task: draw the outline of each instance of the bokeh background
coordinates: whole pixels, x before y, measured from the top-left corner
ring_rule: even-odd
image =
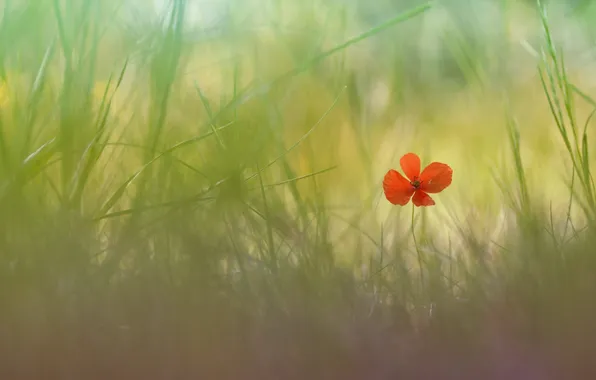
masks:
[[[596,287],[592,234],[596,205],[590,169],[594,136],[591,119],[596,93],[596,1],[444,0],[440,1],[286,0],[4,0],[0,2],[0,342],[0,371],[8,378],[266,378],[466,378],[529,378],[533,376],[589,376],[595,369],[581,358],[593,351],[590,344],[577,342],[593,333],[591,293]],[[419,153],[424,165],[436,160],[454,168],[453,185],[434,197],[437,206],[415,209],[390,205],[382,193],[383,175],[407,152]]]

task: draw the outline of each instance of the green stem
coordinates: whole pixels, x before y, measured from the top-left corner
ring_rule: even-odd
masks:
[[[416,250],[420,273],[421,289],[422,292],[424,285],[424,277],[422,261],[422,255],[417,242],[415,234],[415,228],[414,218],[415,206],[416,205],[412,204],[411,225],[411,230],[412,236]]]

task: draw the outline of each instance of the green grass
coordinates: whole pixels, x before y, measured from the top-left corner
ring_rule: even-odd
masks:
[[[594,153],[593,113],[596,108],[592,52],[596,3],[587,1],[564,4],[482,0],[377,2],[374,6],[363,2],[269,0],[223,1],[207,6],[200,1],[172,0],[154,8],[144,1],[8,0],[0,3],[0,223],[0,369],[1,378],[206,378],[311,379],[542,378],[589,379],[596,371],[589,357],[594,351],[596,305],[591,300],[596,289]],[[407,152],[417,152],[424,162],[447,162],[454,170],[453,184],[434,198],[438,205],[424,209],[393,206],[382,196],[382,176]],[[216,21],[198,22],[216,9]]]

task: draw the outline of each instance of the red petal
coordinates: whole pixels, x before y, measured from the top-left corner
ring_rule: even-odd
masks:
[[[420,177],[420,167],[421,169],[420,159],[415,153],[409,153],[405,155],[400,159],[400,164],[403,171],[405,175],[410,181],[414,181],[415,177]]]
[[[400,205],[406,205],[412,196],[415,190],[408,180],[395,170],[391,169],[387,173],[384,178],[383,185],[384,192],[387,200],[393,204]]]
[[[433,199],[426,193],[422,191],[418,190],[419,191],[416,191],[412,199],[413,204],[418,207],[423,206],[430,206],[435,205],[435,203]]]
[[[428,193],[437,193],[443,190],[451,184],[452,180],[452,169],[447,165],[442,163],[434,162],[425,167],[420,176],[421,185],[420,189]]]

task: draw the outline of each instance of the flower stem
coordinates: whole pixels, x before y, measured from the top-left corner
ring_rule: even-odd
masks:
[[[424,276],[422,260],[422,254],[418,246],[417,240],[415,234],[415,225],[414,220],[415,206],[416,205],[412,204],[411,225],[411,232],[414,243],[416,250],[420,273],[421,291],[422,293],[424,286]]]

